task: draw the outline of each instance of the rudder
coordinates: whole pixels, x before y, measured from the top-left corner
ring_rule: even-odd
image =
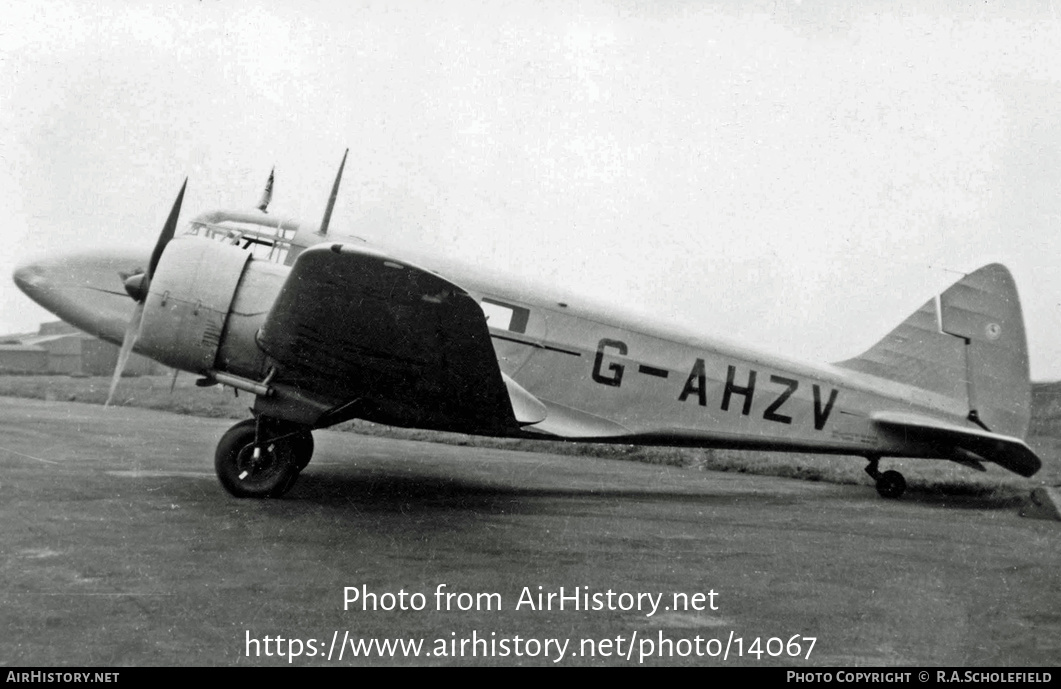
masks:
[[[1026,435],[1030,420],[1031,393],[1026,335],[1016,286],[1010,272],[1000,264],[991,264],[976,271],[954,285],[940,296],[942,330],[964,341],[970,413],[975,416],[974,420],[992,432],[1022,438]]]

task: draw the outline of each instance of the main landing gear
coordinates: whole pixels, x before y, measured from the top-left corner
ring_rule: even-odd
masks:
[[[222,485],[232,496],[258,498],[281,497],[295,484],[300,472],[308,465],[313,453],[314,445],[311,431],[306,427],[261,416],[236,424],[224,434],[218,444],[215,455],[215,470]]]
[[[879,463],[880,457],[876,456],[867,457],[869,463],[865,470],[876,482],[876,488],[879,495],[884,498],[893,499],[897,499],[902,496],[906,489],[906,483],[904,477],[898,471],[890,470],[883,472],[879,472]]]

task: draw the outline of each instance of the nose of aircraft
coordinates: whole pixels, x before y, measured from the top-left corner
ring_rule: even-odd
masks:
[[[85,331],[116,344],[121,344],[126,327],[135,306],[122,284],[128,276],[143,271],[150,258],[150,250],[115,249],[79,253],[47,258],[24,264],[17,268],[13,277],[17,286],[34,301],[63,320]]]

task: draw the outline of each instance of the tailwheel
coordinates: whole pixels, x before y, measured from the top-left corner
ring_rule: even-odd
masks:
[[[215,455],[215,470],[222,485],[232,496],[261,498],[282,496],[294,485],[301,470],[307,464],[312,453],[312,437],[308,431],[297,429],[265,417],[239,422],[221,437]]]
[[[906,483],[904,477],[897,471],[891,470],[883,472],[879,472],[879,463],[880,457],[874,456],[867,457],[869,463],[865,470],[875,481],[878,494],[882,497],[889,499],[897,499],[902,496],[906,489]]]

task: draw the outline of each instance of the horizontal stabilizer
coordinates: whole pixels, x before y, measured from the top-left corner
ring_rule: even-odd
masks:
[[[880,412],[871,415],[872,421],[883,430],[901,434],[910,439],[949,447],[955,460],[965,464],[969,458],[965,453],[971,453],[985,460],[993,462],[1009,470],[1026,477],[1034,475],[1041,467],[1041,461],[1021,439],[954,424],[928,417],[898,412]]]

